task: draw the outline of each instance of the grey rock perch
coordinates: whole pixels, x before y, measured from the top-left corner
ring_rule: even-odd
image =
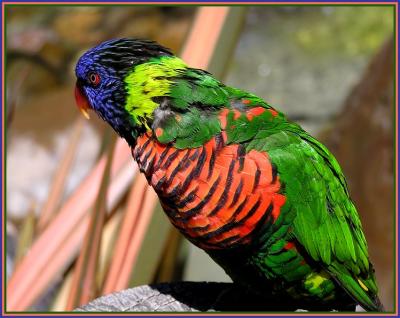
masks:
[[[87,304],[76,309],[74,311],[95,312],[190,312],[206,311],[211,312],[220,311],[243,312],[260,312],[283,311],[290,312],[311,310],[303,304],[289,304],[286,300],[268,299],[251,293],[232,283],[200,282],[177,282],[173,283],[164,283],[152,285],[145,285],[117,292],[98,298]],[[320,308],[317,304],[313,306],[312,310],[327,310]]]

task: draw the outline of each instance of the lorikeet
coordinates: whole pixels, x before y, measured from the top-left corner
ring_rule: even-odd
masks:
[[[152,41],[132,39],[115,39],[103,43],[85,53],[79,60],[76,67],[77,80],[75,93],[79,107],[88,118],[87,110],[92,109],[129,143],[138,166],[158,195],[163,208],[173,225],[190,241],[207,252],[227,273],[235,282],[257,293],[273,295],[286,301],[299,301],[304,304],[318,304],[318,308],[348,310],[359,304],[368,311],[381,311],[383,308],[377,295],[377,286],[372,265],[369,260],[366,241],[357,211],[350,197],[345,178],[337,161],[326,147],[262,99],[250,93],[225,85],[204,70],[191,68],[165,48]]]

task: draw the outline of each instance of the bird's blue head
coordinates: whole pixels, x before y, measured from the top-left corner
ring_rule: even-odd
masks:
[[[76,66],[75,72],[77,79],[75,91],[75,95],[78,106],[84,115],[88,118],[88,109],[92,109],[104,120],[110,124],[119,135],[127,140],[129,144],[133,145],[142,127],[132,120],[132,116],[127,111],[125,107],[128,95],[128,90],[126,86],[125,80],[128,75],[133,72],[135,67],[148,61],[152,58],[158,58],[164,56],[172,56],[172,52],[152,41],[133,39],[115,39],[104,42],[97,46],[89,50],[81,56]]]

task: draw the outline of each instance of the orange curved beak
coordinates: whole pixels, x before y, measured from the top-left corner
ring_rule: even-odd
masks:
[[[75,97],[77,105],[81,112],[84,116],[86,119],[90,119],[89,112],[88,114],[88,110],[90,107],[89,103],[87,99],[87,98],[80,87],[78,83],[77,83],[75,87]]]

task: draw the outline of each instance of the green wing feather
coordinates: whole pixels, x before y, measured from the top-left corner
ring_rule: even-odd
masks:
[[[293,234],[314,260],[319,262],[346,291],[366,308],[372,310],[380,310],[381,305],[376,295],[377,289],[372,266],[369,262],[368,257],[367,245],[356,209],[349,196],[344,176],[336,160],[323,145],[306,133],[296,124],[281,123],[283,127],[260,143],[252,141],[251,146],[259,150],[267,151],[272,161],[277,167],[281,180],[285,185],[285,193],[292,208],[296,210],[296,216],[293,222]]]

